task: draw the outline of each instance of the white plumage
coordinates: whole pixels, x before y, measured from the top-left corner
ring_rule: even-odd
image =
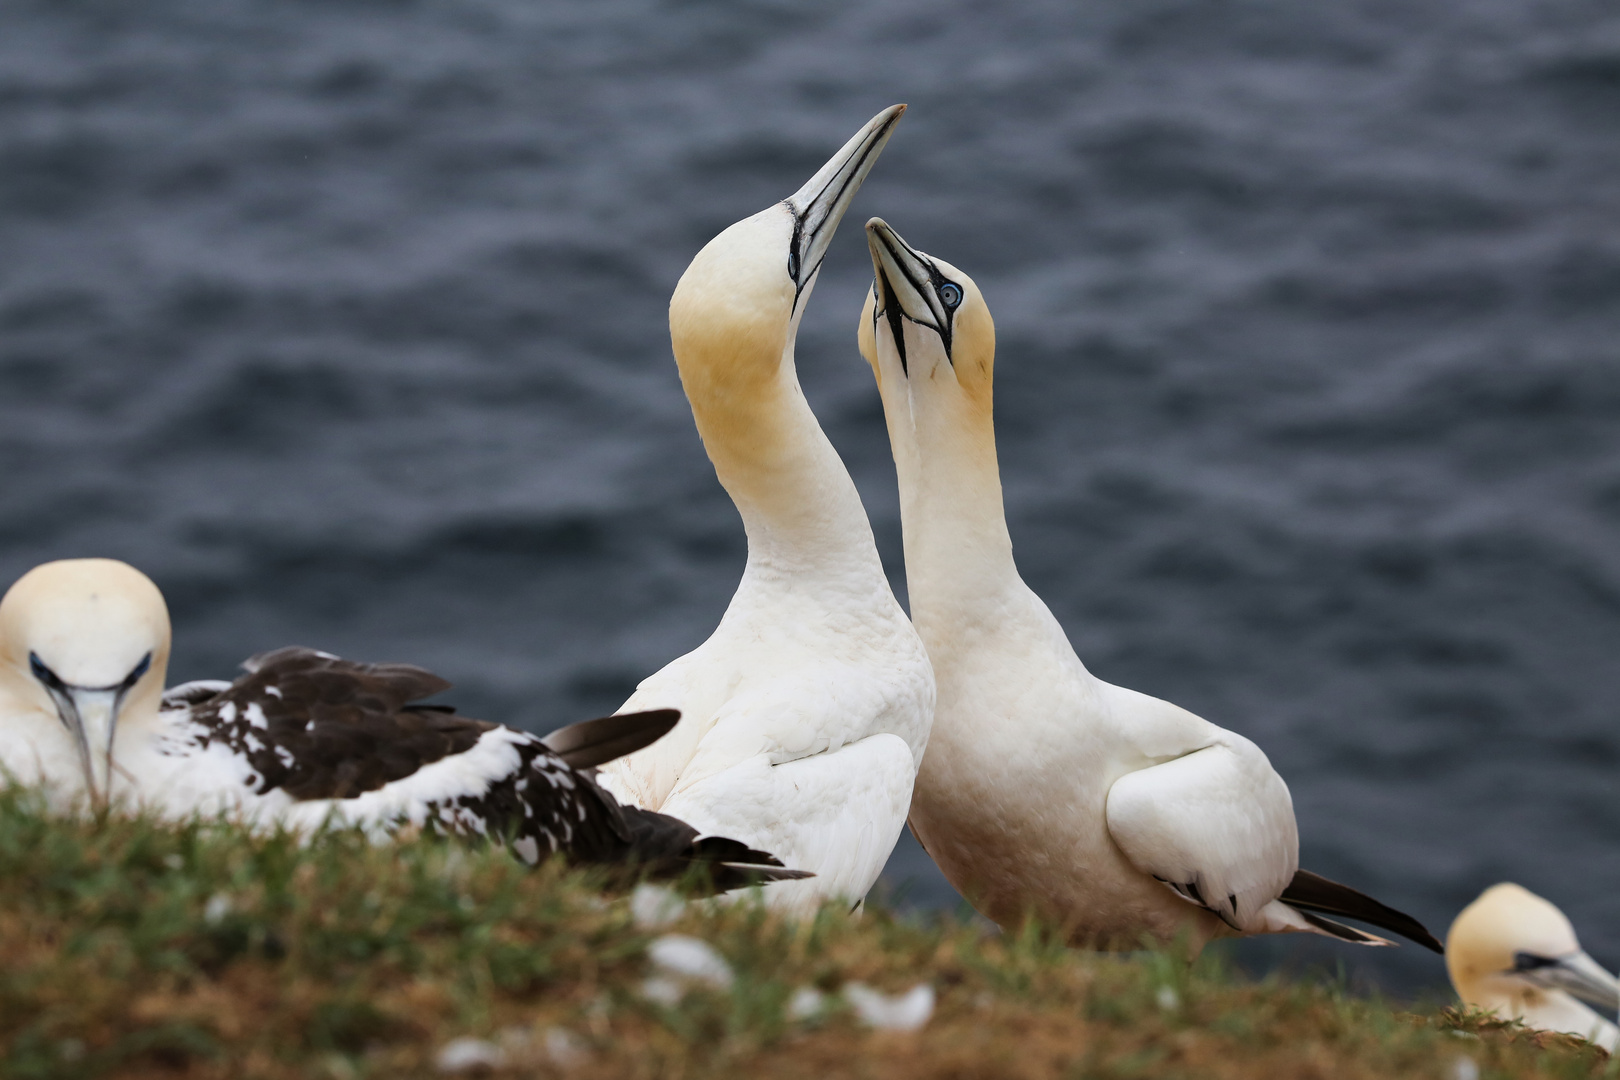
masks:
[[[659,744],[603,769],[604,781],[622,798],[777,852],[789,864],[816,872],[814,880],[772,885],[765,893],[771,903],[805,911],[828,897],[857,903],[873,885],[900,833],[931,723],[934,687],[925,649],[889,589],[856,488],[804,399],[793,362],[796,330],[834,230],[904,108],[896,105],[875,117],[798,192],[787,200],[726,229],[697,255],[677,286],[670,309],[671,342],[697,426],[717,474],[740,511],[748,538],[748,561],[739,587],[718,628],[704,644],[645,680],[623,708],[644,708],[653,700],[683,712],[677,729]]]

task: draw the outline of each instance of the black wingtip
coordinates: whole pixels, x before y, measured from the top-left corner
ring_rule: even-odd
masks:
[[[621,857],[628,867],[655,880],[682,881],[704,896],[774,881],[800,879],[815,875],[801,870],[786,868],[779,858],[724,835],[699,837],[696,829],[678,818],[633,806],[621,806],[620,810],[621,838],[626,846]],[[611,799],[610,793],[600,791],[602,798]]]
[[[1445,947],[1416,919],[1352,888],[1308,871],[1300,869],[1279,899],[1302,911],[1355,919],[1394,933],[1443,956]]]
[[[688,857],[707,861],[780,867],[785,865],[774,855],[751,848],[739,841],[724,836],[709,836],[694,841],[688,849]]]
[[[541,739],[545,746],[570,766],[577,769],[596,767],[651,745],[674,728],[681,714],[672,708],[613,715],[574,724],[557,730]]]
[[[1382,937],[1338,922],[1307,910],[1296,908],[1296,912],[1309,924],[1326,934],[1351,943],[1370,946],[1394,946],[1396,943]]]
[[[813,872],[753,864],[740,864],[703,860],[698,863],[714,894],[781,881],[799,880],[816,877]]]
[[[702,866],[717,893],[777,881],[796,880],[814,877],[814,872],[786,868],[775,855],[751,848],[739,841],[724,836],[709,836],[693,841],[682,856],[692,864]]]

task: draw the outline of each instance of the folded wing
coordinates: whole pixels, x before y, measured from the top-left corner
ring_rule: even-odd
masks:
[[[1284,892],[1298,868],[1298,837],[1290,796],[1283,781],[1252,741],[1224,731],[1220,741],[1175,758],[1125,775],[1112,785],[1107,800],[1107,826],[1112,837],[1133,865],[1159,880],[1193,904],[1205,907],[1241,933],[1266,930],[1262,910]]]

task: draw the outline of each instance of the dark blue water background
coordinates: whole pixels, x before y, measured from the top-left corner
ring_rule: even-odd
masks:
[[[897,100],[910,111],[835,242],[801,335],[800,368],[814,406],[858,481],[898,588],[903,586],[894,480],[878,400],[852,336],[869,268],[858,223],[873,213],[977,277],[999,326],[998,412],[1011,526],[1022,568],[1099,675],[1173,700],[1258,740],[1293,787],[1307,866],[1365,887],[1442,930],[1483,885],[1513,878],[1563,905],[1598,958],[1620,963],[1617,765],[1620,761],[1620,17],[1610,2],[1099,0],[1093,3],[839,2],[12,0],[0,12],[0,580],[64,555],[122,556],[156,578],[174,609],[176,679],[227,675],[246,654],[293,642],[443,671],[465,712],[540,729],[614,708],[641,677],[703,640],[727,602],[745,557],[741,526],[702,453],[668,353],[664,305],[688,258],[718,229],[790,193],[869,115]],[[1439,961],[1414,949],[1371,951],[1286,939],[1245,948],[1250,963],[1343,961],[1358,978],[1405,992],[1444,985]],[[908,838],[889,870],[924,907],[955,899]]]

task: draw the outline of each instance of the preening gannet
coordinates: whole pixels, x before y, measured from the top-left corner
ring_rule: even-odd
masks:
[[[1440,951],[1439,943],[1416,921],[1367,897],[1298,868],[1296,823],[1287,787],[1255,744],[1164,701],[1101,681],[1084,668],[1054,616],[1018,575],[1005,520],[992,421],[993,323],[972,279],[948,264],[911,249],[881,219],[866,226],[876,274],[859,326],[859,346],[877,376],[897,467],[911,614],[933,661],[938,688],[935,724],[909,816],[915,834],[949,879],[981,912],[1005,927],[1034,914],[1063,929],[1074,944],[1137,947],[1145,933],[1164,941],[1186,931],[1196,947],[1217,935],[1309,931],[1367,944],[1388,942],[1323,916],[1346,916],[1372,923]]]
[[[285,648],[249,659],[236,682],[188,683],[163,694],[171,638],[167,610],[157,586],[135,568],[110,559],[47,562],[24,575],[0,600],[0,762],[14,779],[45,785],[59,805],[82,800],[140,805],[170,816],[223,813],[252,823],[314,828],[328,821],[361,826],[381,836],[404,824],[503,843],[530,865],[558,852],[580,863],[625,864],[655,876],[678,876],[702,862],[719,890],[762,880],[802,877],[770,856],[722,836],[703,838],[686,822],[619,803],[593,781],[592,766],[651,743],[673,727],[679,714],[667,709],[585,722],[542,737],[454,714],[448,707],[410,704],[451,685],[419,667],[355,663],[309,649]]]
[[[793,342],[832,233],[903,111],[895,105],[876,116],[794,195],[726,229],[700,251],[682,276],[670,304],[673,351],[705,448],[745,525],[749,553],[741,582],[718,627],[705,643],[646,679],[622,708],[641,709],[654,701],[680,710],[683,718],[667,738],[602,770],[604,781],[621,798],[772,851],[790,865],[816,872],[815,879],[766,887],[771,904],[805,912],[829,897],[858,904],[880,873],[902,829],[931,723],[934,687],[925,649],[889,589],[855,485],[806,404],[796,374]]]
[[[1620,1007],[1620,981],[1581,949],[1569,920],[1555,905],[1514,883],[1493,885],[1456,917],[1446,938],[1447,964],[1453,986],[1464,1004],[1489,1011],[1504,1019],[1520,1019],[1529,1027],[1581,1036],[1613,1052],[1620,1041],[1620,1029],[1610,1019]],[[1601,1014],[1576,1000],[1577,996],[1601,1007]]]

